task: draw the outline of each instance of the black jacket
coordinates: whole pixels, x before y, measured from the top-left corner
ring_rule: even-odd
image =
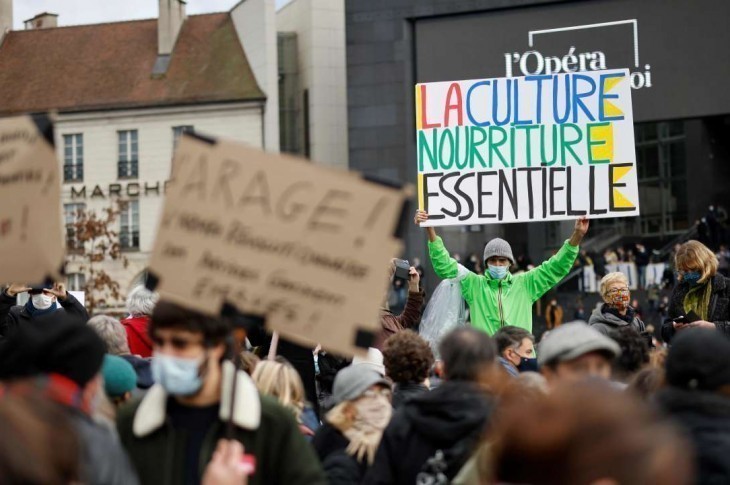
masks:
[[[407,401],[414,397],[429,391],[429,390],[425,385],[417,383],[401,383],[395,385],[392,401],[393,409],[399,409]]]
[[[326,422],[316,433],[312,441],[312,444],[322,464],[325,474],[330,485],[344,485],[357,484],[361,482],[367,468],[367,464],[363,462],[358,462],[356,458],[346,453],[346,449],[349,444],[349,440],[338,430]]]
[[[0,335],[5,337],[14,331],[21,325],[31,322],[34,318],[27,311],[24,306],[16,305],[16,298],[8,296],[5,291],[0,291]],[[68,314],[78,316],[85,324],[89,318],[88,313],[85,308],[71,293],[67,293],[67,298],[63,301],[58,300],[60,308],[56,311],[64,311]],[[55,312],[49,314],[45,314],[36,318],[47,318]]]
[[[486,427],[492,407],[489,397],[471,382],[446,381],[436,389],[412,398],[397,411],[385,431],[374,462],[367,474],[363,483],[368,484],[414,484],[420,473],[423,483],[429,483],[430,478],[440,474],[450,480],[455,476],[474,450]]]
[[[730,283],[727,278],[718,274],[712,278],[712,292],[709,306],[708,321],[715,323],[718,331],[730,337]],[[665,342],[670,342],[675,332],[673,325],[673,319],[685,314],[683,305],[684,299],[690,289],[689,284],[681,282],[674,287],[670,300],[667,318],[662,325],[662,337]]]
[[[657,400],[659,404],[680,426],[687,434],[695,448],[697,485],[717,485],[730,483],[730,398],[710,392],[684,390],[675,388],[668,388],[658,393]]]

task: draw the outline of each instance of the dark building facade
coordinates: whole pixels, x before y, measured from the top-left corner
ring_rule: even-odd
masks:
[[[346,0],[349,145],[350,168],[371,174],[408,183],[416,182],[414,84],[426,82],[622,68],[628,68],[631,73],[641,217],[595,221],[591,233],[595,242],[646,239],[656,248],[691,229],[711,205],[729,208],[730,158],[730,28],[730,2],[723,0]],[[571,231],[572,222],[513,224],[439,229],[452,252],[479,254],[486,240],[498,235],[511,241],[515,253],[525,253],[538,261],[560,244]],[[413,225],[407,235],[407,255],[425,257],[424,233]]]

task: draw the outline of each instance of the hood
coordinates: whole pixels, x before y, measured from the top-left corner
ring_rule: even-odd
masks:
[[[658,392],[656,398],[658,404],[667,412],[671,414],[691,414],[704,417],[710,419],[719,419],[726,422],[730,427],[730,397],[707,391],[687,390],[674,387],[669,387]]]
[[[599,303],[590,316],[588,321],[589,325],[599,324],[598,323],[606,325],[613,327],[621,327],[630,325],[629,323],[613,314],[606,312],[602,311],[604,303]]]
[[[457,440],[474,432],[482,430],[492,410],[491,399],[474,384],[465,382],[444,381],[442,385],[432,391],[413,397],[404,406],[403,411],[417,432],[431,441]]]

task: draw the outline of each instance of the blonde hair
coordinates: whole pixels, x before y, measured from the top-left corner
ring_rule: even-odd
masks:
[[[285,360],[278,358],[275,360],[263,360],[256,365],[252,375],[252,377],[259,391],[264,394],[274,397],[285,407],[291,410],[294,414],[297,420],[300,421],[304,405],[305,394],[302,381],[298,373],[294,367]]]
[[[602,298],[606,301],[608,288],[612,283],[619,281],[624,282],[628,287],[628,281],[627,276],[620,272],[612,272],[607,274],[601,279],[600,284],[599,290]]]
[[[690,240],[680,246],[675,257],[675,265],[678,270],[694,269],[697,268],[702,275],[698,283],[703,283],[716,275],[718,268],[718,261],[716,255],[708,248],[703,244],[695,240]]]

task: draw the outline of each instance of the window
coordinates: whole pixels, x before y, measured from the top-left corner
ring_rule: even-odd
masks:
[[[83,180],[83,134],[70,134],[63,136],[64,142],[64,182],[70,182],[79,181]]]
[[[67,289],[70,291],[84,291],[85,283],[85,275],[82,273],[71,273],[67,275]]]
[[[77,240],[77,231],[75,225],[81,212],[85,211],[86,207],[85,203],[71,203],[69,204],[64,204],[64,216],[66,232],[66,246],[69,253],[77,253],[81,252],[83,248],[81,243]]]
[[[123,250],[139,250],[139,200],[133,200],[125,203],[120,215],[120,245]]]
[[[173,152],[176,148],[179,140],[183,133],[192,132],[195,128],[191,125],[182,125],[173,127]]]
[[[138,130],[118,131],[118,178],[138,178]]]

